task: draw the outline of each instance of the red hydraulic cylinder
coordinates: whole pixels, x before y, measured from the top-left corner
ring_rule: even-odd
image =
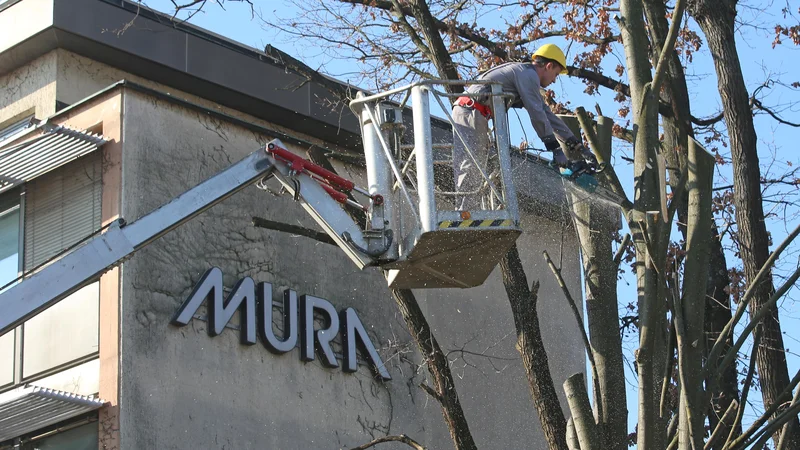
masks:
[[[320,182],[320,186],[335,200],[340,203],[349,205],[365,211],[369,210],[364,206],[350,199],[345,193],[338,191],[329,185]]]
[[[353,182],[340,176],[289,151],[273,144],[268,144],[267,151],[276,157],[288,163],[292,170],[299,172],[307,172],[323,179],[337,189],[348,191],[355,189],[355,186]]]

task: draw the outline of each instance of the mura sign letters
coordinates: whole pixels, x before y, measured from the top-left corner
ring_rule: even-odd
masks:
[[[264,346],[274,354],[284,354],[295,348],[299,338],[301,360],[308,362],[315,360],[315,347],[323,365],[330,368],[336,368],[340,365],[330,345],[339,333],[342,337],[343,357],[343,372],[357,372],[357,347],[361,350],[375,375],[385,381],[391,378],[359,318],[353,308],[347,308],[338,313],[332,304],[325,299],[308,295],[297,296],[295,291],[286,289],[283,296],[283,337],[279,339],[272,326],[273,311],[272,284],[263,282],[256,285],[250,276],[239,280],[223,302],[223,276],[220,268],[214,267],[206,272],[172,318],[171,323],[177,326],[184,326],[188,324],[202,303],[207,301],[208,333],[211,337],[219,335],[237,310],[240,314],[240,340],[243,345],[255,345],[259,334]],[[314,330],[314,312],[325,316],[326,328]]]

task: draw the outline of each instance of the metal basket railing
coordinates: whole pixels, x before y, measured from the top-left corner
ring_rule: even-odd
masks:
[[[422,233],[440,230],[442,223],[486,221],[517,225],[519,221],[518,205],[512,181],[508,125],[505,100],[508,96],[503,94],[500,84],[477,81],[426,80],[373,95],[360,94],[350,104],[351,110],[360,117],[367,169],[368,187],[371,195],[377,194],[383,197],[383,204],[371,207],[369,226],[379,229],[388,226],[395,230],[397,248],[390,257],[402,258]],[[492,148],[471,149],[469,140],[456,129],[451,111],[454,99],[462,96],[478,99],[489,104],[492,114],[491,136],[484,141],[492,143]],[[452,166],[452,151],[454,144],[459,142],[480,179],[479,187],[468,190],[458,190]],[[491,92],[478,94],[465,93],[457,94],[446,92],[446,87],[456,85],[466,86],[475,84],[491,85]],[[458,208],[457,199],[465,196],[477,196],[479,206],[466,211]],[[445,118],[437,118],[431,114],[431,104],[436,105]],[[492,166],[487,165],[490,153],[493,158]],[[406,124],[404,118],[411,116],[411,124]],[[484,161],[480,155],[487,155]]]

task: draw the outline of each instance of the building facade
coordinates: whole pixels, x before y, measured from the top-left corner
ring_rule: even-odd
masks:
[[[0,337],[0,448],[106,449],[221,448],[329,449],[353,447],[385,435],[405,434],[431,448],[449,448],[452,444],[438,404],[419,387],[429,376],[379,270],[356,268],[338,248],[309,238],[253,226],[254,216],[317,230],[316,224],[293,199],[250,186],[159,239],[75,293]],[[276,138],[302,157],[321,149],[348,156],[329,160],[336,172],[362,183],[366,176],[357,161],[361,154],[358,120],[347,108],[331,109],[327,90],[293,72],[272,56],[120,0],[14,0],[0,3],[0,135],[0,191],[0,284],[10,283],[122,217],[130,224]],[[545,448],[517,350],[514,324],[498,268],[482,286],[469,289],[421,289],[414,292],[451,366],[471,430],[480,448]],[[517,242],[529,279],[541,282],[538,308],[551,371],[556,384],[585,368],[583,345],[571,311],[540,255],[544,249],[559,260],[572,292],[580,292],[579,251],[568,215],[562,214],[563,192],[555,188],[558,177],[537,162],[518,158],[514,165],[524,232]],[[235,292],[243,278],[270,289],[273,320],[257,319],[281,336],[286,330],[283,298],[314,301],[338,313],[350,310],[359,321],[391,379],[381,379],[363,348],[355,372],[342,370],[347,353],[340,332],[332,341],[333,360],[298,347],[276,351],[260,333],[254,345],[243,338],[245,313],[234,314],[220,333],[210,332],[208,301],[182,326],[173,319],[203,280],[221,274],[225,296]],[[330,325],[331,314],[313,319],[318,329]],[[406,448],[400,444],[384,444],[384,448]]]

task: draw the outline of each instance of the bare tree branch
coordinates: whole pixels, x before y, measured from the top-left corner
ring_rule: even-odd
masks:
[[[618,270],[619,266],[626,251],[631,242],[631,235],[628,233],[626,233],[615,254],[613,259],[614,263]]]
[[[722,417],[713,431],[711,435],[704,445],[703,450],[710,450],[714,444],[722,435],[721,431],[723,430],[726,423],[730,421],[731,417],[735,415],[739,410],[745,409],[739,407],[739,403],[735,400],[730,403],[728,408]]]
[[[742,448],[746,441],[757,434],[759,430],[769,419],[773,414],[779,410],[782,405],[782,402],[788,401],[791,397],[792,390],[800,383],[800,371],[798,371],[785,390],[781,394],[773,405],[765,410],[763,414],[756,420],[750,426],[745,432],[726,447],[731,449]]]
[[[777,446],[775,450],[785,450],[789,443],[789,439],[793,432],[793,428],[795,424],[794,421],[789,421],[784,427],[779,441]],[[789,410],[797,406],[800,401],[800,387],[796,391],[791,403],[789,406]]]
[[[753,96],[751,98],[751,102],[754,108],[765,112],[768,114],[780,123],[794,127],[800,127],[800,123],[796,123],[785,120],[780,117],[774,112],[769,108],[763,105],[762,102],[757,99]]]
[[[756,287],[767,274],[771,272],[771,268],[779,256],[800,233],[800,225],[794,229],[774,251],[770,255],[755,277],[749,280],[750,284],[747,290],[739,302],[739,306],[735,314],[720,334],[710,352],[709,351],[708,361],[716,361],[720,353],[725,345],[725,341],[745,312],[747,305],[754,294]],[[731,361],[727,361],[726,363],[722,363],[716,367],[707,367],[708,375],[713,375],[713,379],[719,374],[719,370],[727,366]],[[731,350],[730,354],[736,352]]]
[[[721,112],[716,115],[709,118],[704,119],[700,119],[692,116],[692,123],[699,126],[709,126],[719,122],[724,118],[724,114],[725,113]]]
[[[572,310],[582,337],[588,359],[593,372],[594,390],[600,391],[599,379],[600,379],[594,357],[594,351],[591,345],[590,341],[583,324],[583,320],[576,304],[568,289],[559,269],[554,264],[547,251],[543,251],[543,255],[551,271],[554,275],[566,299]],[[602,416],[602,409],[600,409],[597,415]],[[599,402],[595,407],[600,407]]]
[[[686,4],[686,0],[677,0],[673,14],[673,20],[670,26],[664,47],[660,52],[659,59],[654,72],[652,83],[652,90],[659,96],[662,81],[671,57],[677,37]]]
[[[417,450],[425,450],[426,448],[409,437],[404,434],[399,435],[394,435],[381,437],[360,446],[351,448],[350,450],[365,450],[369,448],[373,447],[379,444],[389,442],[401,442]]]
[[[730,432],[728,436],[724,447],[728,447],[733,441],[737,437],[735,433],[740,426],[745,410],[750,389],[752,385],[755,373],[756,361],[756,355],[758,347],[761,343],[762,327],[757,328],[753,338],[753,346],[751,350],[748,371],[744,381],[740,404],[741,406],[738,411],[733,424],[730,428]]]

